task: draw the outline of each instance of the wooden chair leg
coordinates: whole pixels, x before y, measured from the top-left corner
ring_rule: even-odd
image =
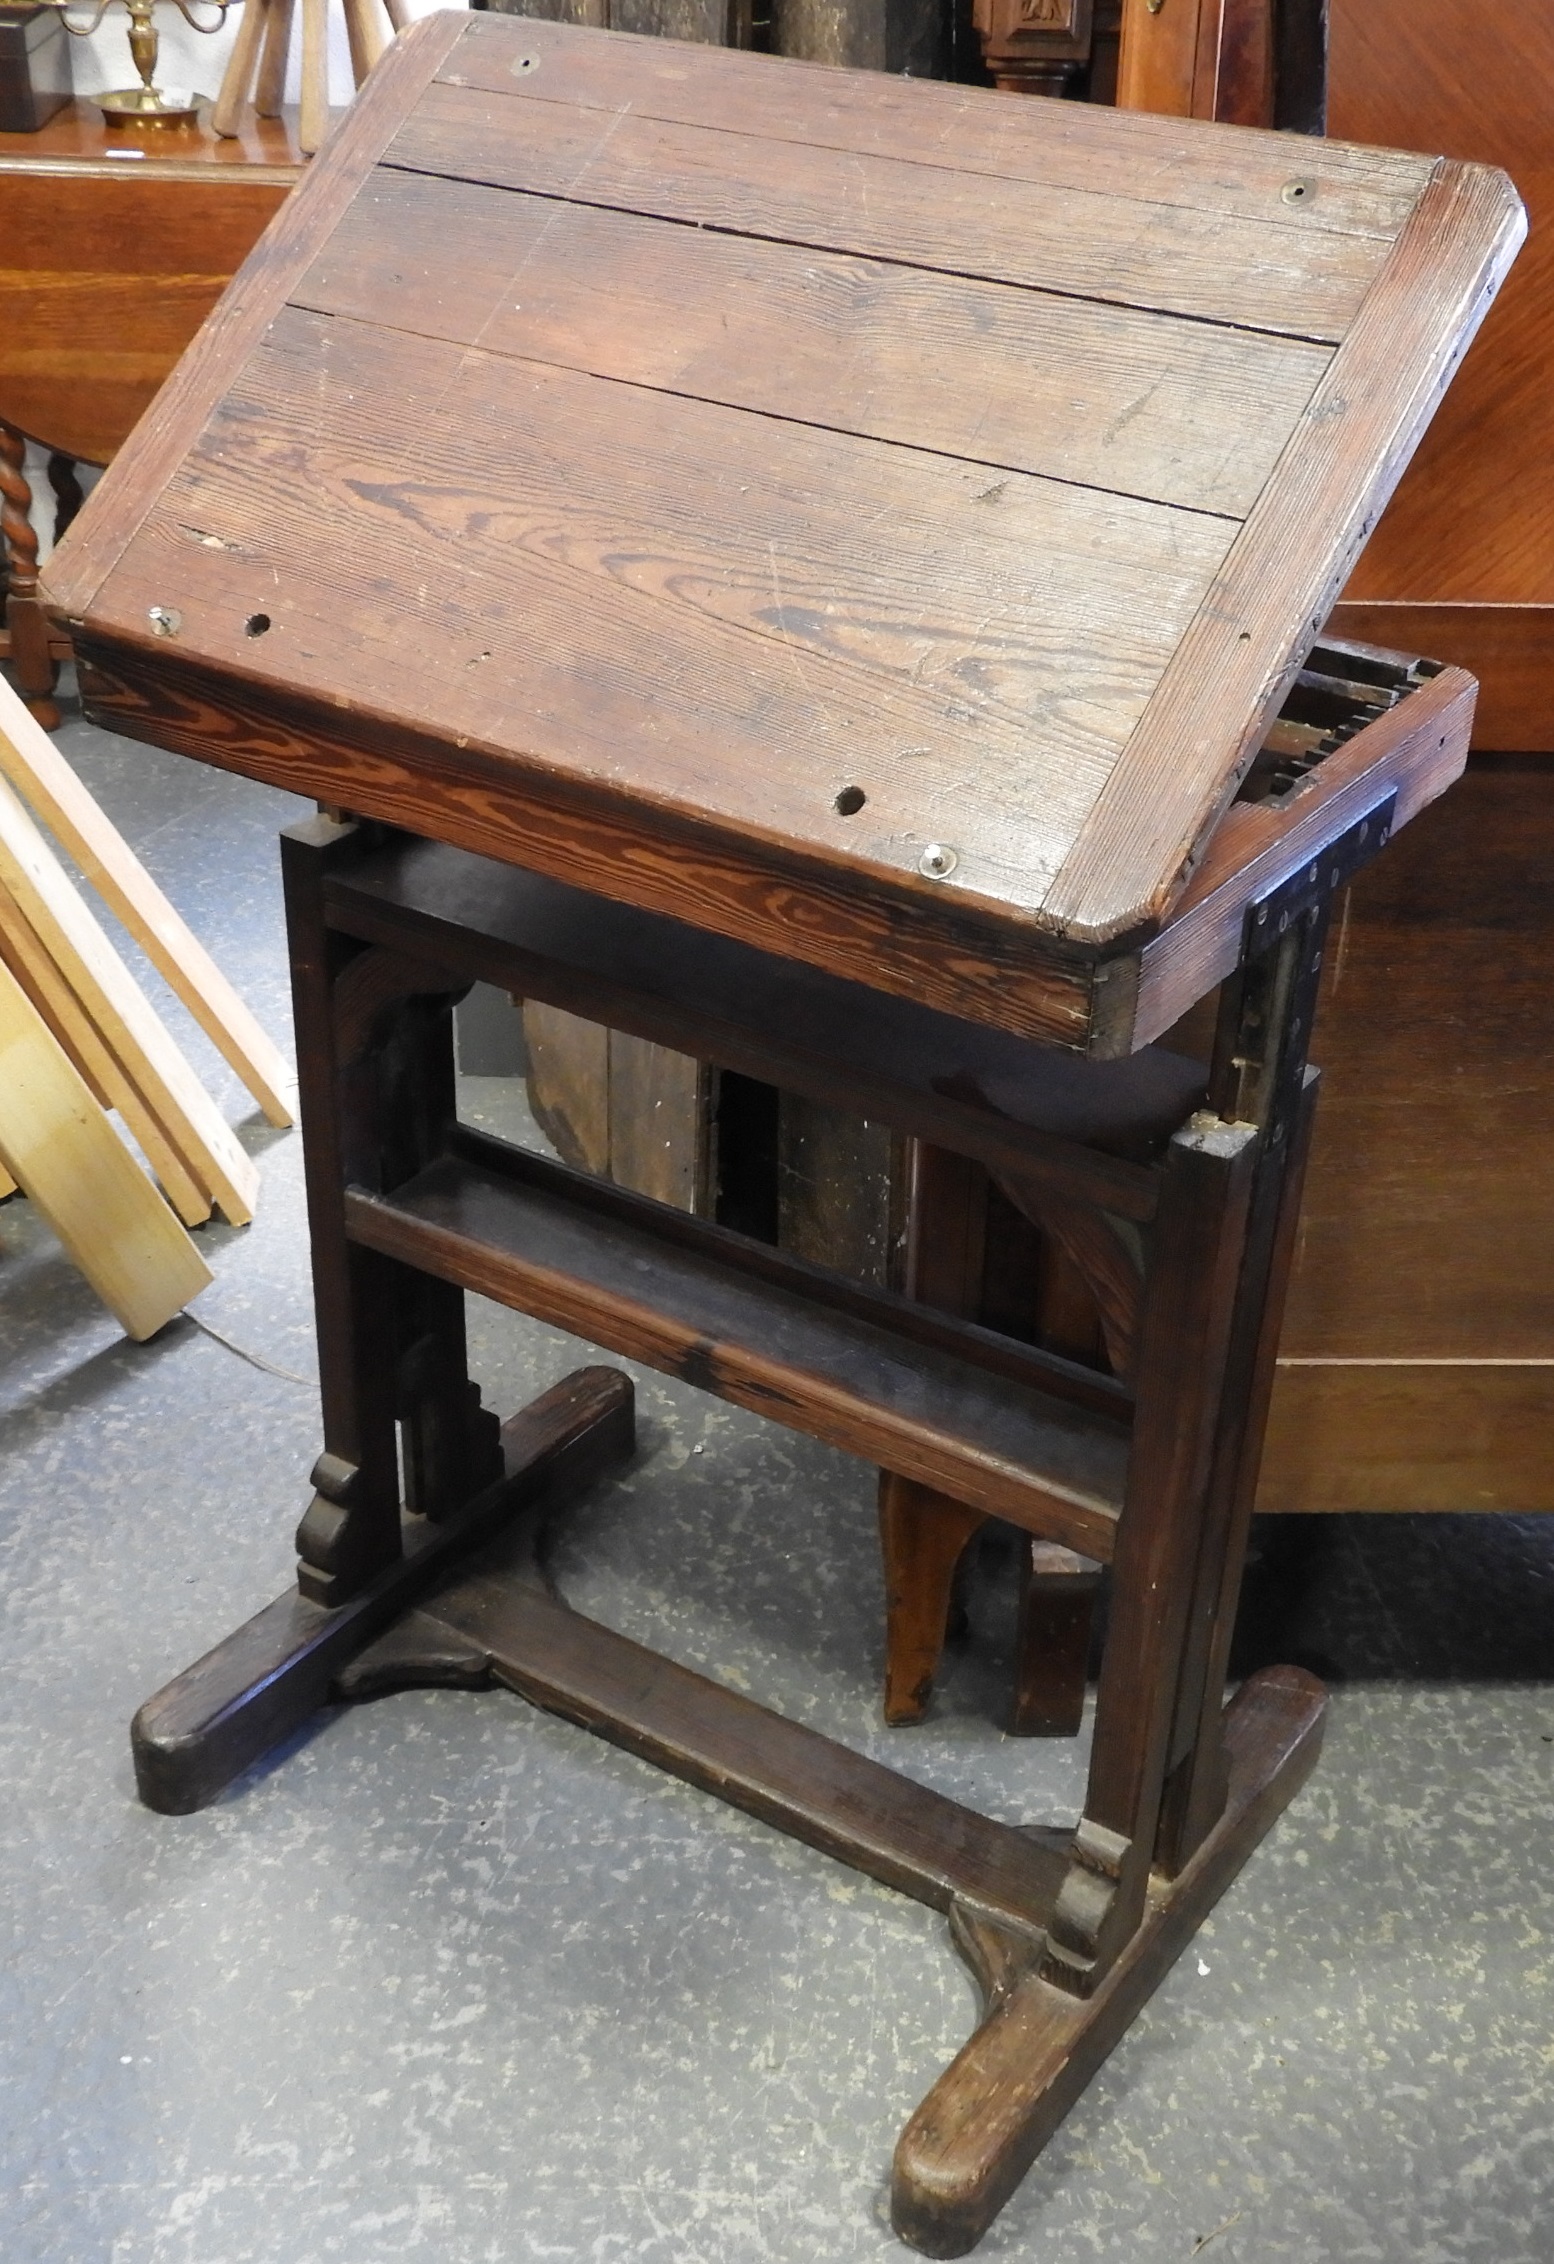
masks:
[[[1102,1570],[1091,1560],[1060,1545],[1022,1535],[1014,1694],[1010,1724],[1011,1734],[1030,1736],[1076,1736],[1082,1725],[1092,1624]]]
[[[254,105],[257,116],[268,119],[282,115],[284,90],[290,47],[294,0],[265,0],[265,34],[254,85]]]
[[[955,1574],[970,1540],[986,1521],[984,1515],[920,1484],[883,1471],[880,1482],[879,1515],[886,1594],[886,1661],[884,1717],[896,1727],[920,1721],[926,1714],[947,1631]]]

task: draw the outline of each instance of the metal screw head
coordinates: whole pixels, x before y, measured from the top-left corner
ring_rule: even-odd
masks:
[[[925,877],[938,879],[948,877],[956,868],[959,861],[957,852],[949,846],[934,842],[927,845],[919,858],[918,869]]]
[[[1280,192],[1281,200],[1290,205],[1300,204],[1310,200],[1315,192],[1315,184],[1311,179],[1297,178],[1286,182]]]
[[[148,618],[155,633],[164,637],[176,636],[181,628],[181,614],[176,610],[161,606],[154,606],[148,609]]]

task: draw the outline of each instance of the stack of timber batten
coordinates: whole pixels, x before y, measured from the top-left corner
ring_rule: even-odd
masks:
[[[234,1226],[252,1219],[259,1174],[59,863],[24,800],[61,843],[194,1015],[276,1126],[291,1122],[286,1063],[17,696],[0,680],[0,1197],[20,1189],[36,1202],[85,1276],[132,1337],[147,1338],[210,1282],[210,1270],[184,1231],[218,1212]],[[106,1116],[111,1108],[137,1141],[168,1201],[164,1203]]]

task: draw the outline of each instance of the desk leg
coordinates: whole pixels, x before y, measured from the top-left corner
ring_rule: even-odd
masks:
[[[498,1426],[468,1377],[462,1292],[349,1242],[343,1198],[347,1183],[382,1191],[413,1175],[441,1147],[455,1110],[451,1001],[465,986],[441,971],[338,935],[328,927],[323,897],[329,873],[360,853],[360,829],[322,817],[287,830],[282,842],[320,1366],[324,1448],[312,1475],[316,1493],[298,1529],[299,1586],[309,1601],[336,1607],[374,1579],[401,1554],[399,1426],[403,1436],[407,1508],[435,1521],[452,1514],[500,1469]]]
[[[1173,1136],[1163,1173],[1137,1368],[1137,1393],[1126,1498],[1118,1534],[1087,1795],[1068,1872],[1051,1921],[1043,1970],[1046,1980],[1081,1997],[1089,1996],[1143,1921],[1165,1779],[1181,1658],[1204,1543],[1210,1474],[1224,1420],[1233,1321],[1259,1137],[1251,1124],[1230,1124],[1204,1111]]]
[[[61,716],[53,695],[57,676],[47,619],[37,598],[38,538],[32,522],[32,491],[24,472],[26,441],[21,432],[0,420],[0,529],[3,533],[6,575],[5,614],[9,658],[18,688],[34,716],[47,730],[57,727]]]
[[[1319,1082],[1306,1060],[1328,923],[1327,904],[1297,920],[1278,948],[1249,963],[1224,998],[1216,1057],[1216,1102],[1225,1113],[1252,1118],[1263,1126],[1219,1432],[1198,1569],[1185,1637],[1155,1860],[1168,1877],[1179,1872],[1213,1825],[1225,1798],[1226,1770],[1219,1721],[1260,1464]]]

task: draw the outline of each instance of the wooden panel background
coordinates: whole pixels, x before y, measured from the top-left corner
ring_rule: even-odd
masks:
[[[1259,1505],[1272,1509],[1554,1509],[1554,1205],[1554,1009],[1547,972],[1554,959],[1554,804],[1539,760],[1484,757],[1443,801],[1418,818],[1349,892],[1336,925],[1312,1049],[1325,1074]]]
[[[1331,131],[1337,136],[1500,164],[1509,171],[1530,210],[1531,235],[1499,301],[1357,569],[1348,598],[1431,608],[1416,622],[1397,616],[1384,640],[1458,662],[1486,678],[1478,746],[1554,751],[1554,285],[1554,7],[1501,0],[1331,0]],[[1362,618],[1344,605],[1334,626],[1351,635],[1380,633],[1373,614]]]

